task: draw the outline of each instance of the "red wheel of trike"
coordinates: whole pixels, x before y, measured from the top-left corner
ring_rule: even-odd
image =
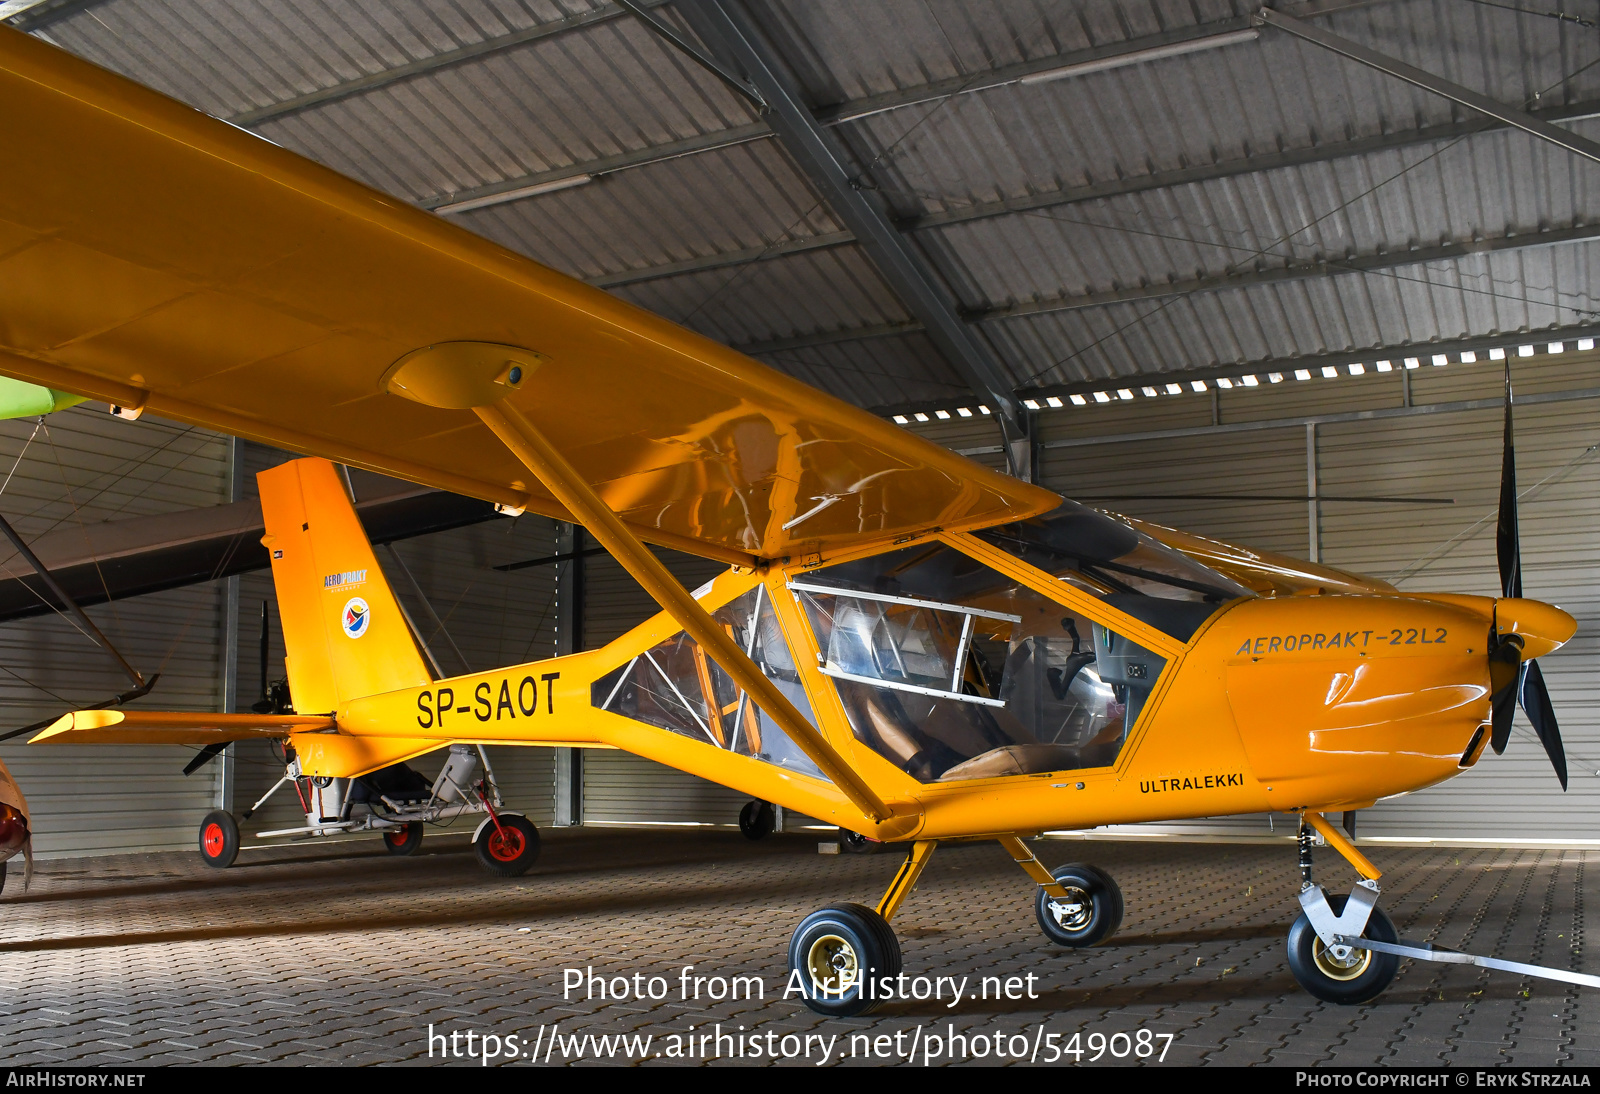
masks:
[[[503,813],[498,815],[498,826],[493,819],[482,825],[474,840],[474,851],[480,863],[492,873],[502,876],[518,876],[526,872],[536,861],[540,850],[540,838],[536,827],[520,815]]]
[[[240,846],[240,833],[235,818],[228,811],[218,810],[206,815],[199,828],[198,843],[200,853],[204,862],[214,868],[228,868],[235,860]]]
[[[396,856],[409,856],[417,853],[423,836],[424,826],[422,822],[412,822],[399,829],[384,831],[383,838],[389,853]]]

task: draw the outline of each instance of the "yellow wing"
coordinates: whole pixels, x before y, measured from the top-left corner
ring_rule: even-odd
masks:
[[[173,744],[201,745],[259,738],[287,738],[291,732],[302,733],[335,728],[331,717],[309,716],[89,710],[68,713],[30,739],[29,743]]]
[[[701,336],[19,32],[0,32],[0,374],[560,518],[561,508],[471,413],[427,406],[384,392],[379,381],[398,358],[439,343],[475,341],[517,348],[538,370],[509,401],[539,427],[642,538],[736,563],[879,541],[934,526],[955,529],[1023,518],[1057,504],[1051,493],[987,470]]]

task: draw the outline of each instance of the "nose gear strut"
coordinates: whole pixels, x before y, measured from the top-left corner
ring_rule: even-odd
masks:
[[[1379,994],[1396,975],[1400,958],[1443,963],[1470,965],[1591,987],[1600,987],[1600,976],[1465,953],[1399,938],[1390,920],[1377,906],[1380,872],[1317,812],[1305,811],[1297,838],[1302,884],[1298,899],[1303,911],[1289,933],[1289,963],[1296,980],[1311,993],[1330,1002],[1361,1003]],[[1364,876],[1347,897],[1329,895],[1312,878],[1313,829],[1320,834]]]

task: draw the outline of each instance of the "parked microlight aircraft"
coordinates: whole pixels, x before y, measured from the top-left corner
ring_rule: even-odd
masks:
[[[971,463],[693,333],[35,40],[5,30],[0,50],[0,374],[581,524],[662,604],[662,613],[601,650],[439,681],[426,675],[329,463],[304,460],[263,477],[267,536],[289,651],[292,716],[89,711],[66,716],[40,740],[210,743],[256,736],[287,738],[305,775],[349,779],[455,743],[620,747],[910,851],[877,907],[830,903],[798,924],[788,954],[821,1013],[861,1013],[902,965],[891,921],[940,841],[996,839],[1035,883],[1035,913],[1046,936],[1069,947],[1100,943],[1118,927],[1124,903],[1114,880],[1089,865],[1046,870],[1023,839],[1044,830],[1274,810],[1302,815],[1303,913],[1290,933],[1290,968],[1311,993],[1345,1003],[1377,995],[1409,953],[1376,905],[1378,872],[1324,816],[1447,780],[1504,742],[1520,695],[1564,776],[1557,729],[1534,664],[1575,632],[1565,611],[1520,597],[1512,488],[1503,526],[1505,597],[1400,594],[1382,582],[1121,521]],[[643,546],[648,541],[724,561],[730,569],[692,595]],[[1327,895],[1309,876],[1313,829],[1364,877],[1349,898]]]

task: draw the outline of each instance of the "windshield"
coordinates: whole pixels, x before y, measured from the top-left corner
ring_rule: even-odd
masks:
[[[1050,513],[1029,520],[985,529],[974,533],[979,538],[1156,626],[1163,625],[1128,606],[1134,597],[1215,604],[1256,594],[1220,573],[1101,512],[1068,500]],[[1175,635],[1186,640],[1189,634]]]

